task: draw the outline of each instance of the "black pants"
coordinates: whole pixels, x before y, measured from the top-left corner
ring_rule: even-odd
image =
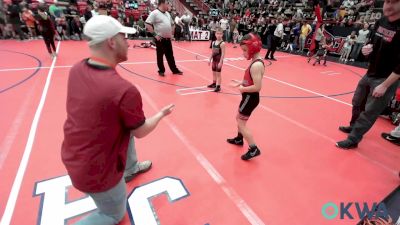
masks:
[[[320,41],[314,40],[315,44],[314,43],[314,48],[309,50],[311,51],[310,52],[308,56],[311,57],[316,54],[319,48],[319,45]]]
[[[19,23],[13,23],[12,25],[13,29],[18,35],[20,39],[20,40],[24,40],[26,37],[24,33],[21,28],[21,24]]]
[[[268,57],[272,59],[273,57],[274,59],[274,54],[276,50],[278,44],[280,40],[280,38],[274,35],[272,35],[271,38],[271,46],[268,50],[266,55],[265,58],[269,58]]]
[[[182,33],[182,28],[180,26],[176,25],[175,27],[175,31],[174,36],[175,40],[180,41]]]
[[[212,48],[212,43],[216,40],[215,31],[211,31],[210,34],[210,40],[211,40],[210,44],[210,48]]]
[[[173,54],[171,39],[167,39],[163,38],[159,41],[155,40],[157,57],[157,63],[159,70],[158,72],[163,73],[165,72],[165,69],[163,61],[163,56],[165,55],[169,66],[172,72],[175,73],[179,72],[178,68],[176,67],[175,60]]]
[[[189,23],[185,23],[184,30],[185,35],[187,35],[189,41],[191,41],[191,36],[189,27]]]
[[[350,122],[350,126],[352,126],[352,131],[347,138],[357,143],[361,141],[363,136],[373,125],[379,116],[383,111],[390,101],[394,95],[398,86],[398,82],[396,82],[390,86],[382,97],[377,98],[372,96],[372,93],[375,87],[381,84],[386,78],[375,78],[369,77],[365,75],[359,82],[358,84],[352,100],[353,107],[352,110],[352,117]]]
[[[54,36],[43,36],[43,39],[46,45],[47,49],[50,55],[51,53],[52,55],[52,52],[56,52],[56,49],[54,41]],[[51,50],[53,49],[53,51]],[[52,46],[52,49],[51,48]]]

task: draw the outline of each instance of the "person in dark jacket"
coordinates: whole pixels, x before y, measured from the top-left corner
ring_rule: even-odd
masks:
[[[56,57],[56,49],[54,41],[55,34],[55,30],[54,25],[49,15],[46,11],[46,7],[41,5],[38,9],[38,13],[37,20],[39,24],[39,28],[43,37],[43,39],[46,45],[47,49],[49,53],[52,57]]]
[[[26,36],[22,30],[21,27],[22,23],[21,18],[21,12],[22,14],[21,8],[19,5],[19,1],[17,0],[13,0],[11,5],[8,8],[7,13],[9,17],[9,21],[11,25],[12,23],[13,31],[17,33],[20,39],[20,40],[24,40],[26,37]]]

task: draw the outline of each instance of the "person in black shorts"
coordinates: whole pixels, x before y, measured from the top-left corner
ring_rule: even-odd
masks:
[[[348,134],[347,139],[337,142],[336,147],[344,149],[350,149],[358,147],[358,144],[369,130],[386,107],[394,95],[399,84],[400,72],[400,0],[385,0],[383,8],[384,17],[375,22],[375,31],[368,44],[362,48],[362,53],[369,56],[369,65],[366,75],[359,81],[352,100],[352,117],[349,126],[340,126],[339,130]]]
[[[213,92],[218,92],[222,89],[220,88],[221,82],[221,71],[225,54],[225,44],[222,38],[223,36],[223,32],[222,28],[217,28],[215,32],[216,37],[216,41],[212,41],[212,54],[209,61],[209,66],[212,62],[213,79],[213,83],[207,86],[209,88],[215,88]]]
[[[264,65],[263,60],[260,56],[260,52],[262,45],[262,43],[258,35],[251,33],[244,36],[240,44],[241,48],[242,48],[244,57],[248,60],[252,60],[249,67],[246,70],[244,76],[243,81],[231,80],[235,83],[231,86],[237,87],[242,94],[242,99],[239,105],[238,113],[236,118],[238,129],[238,134],[235,138],[227,139],[228,144],[243,145],[243,137],[248,142],[249,146],[248,151],[240,157],[243,160],[248,160],[261,154],[260,150],[257,146],[251,133],[246,124],[251,114],[258,105],[260,99],[259,95],[262,85],[262,80],[265,68]]]

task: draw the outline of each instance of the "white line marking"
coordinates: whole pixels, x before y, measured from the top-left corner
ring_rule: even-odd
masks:
[[[323,71],[321,72],[319,73],[327,73],[336,72],[334,71]]]
[[[198,89],[207,88],[207,86],[200,86],[198,87],[194,87],[186,88],[176,89],[177,92],[189,90]]]
[[[275,56],[273,57],[280,58],[288,58],[297,56],[295,55],[283,55],[281,56]]]
[[[51,79],[57,57],[55,57],[52,62],[46,81],[42,94],[40,101],[34,116],[28,138],[25,148],[24,153],[13,184],[7,203],[4,213],[1,220],[0,225],[9,225],[11,221],[20,189],[22,184],[23,179],[29,160],[30,155],[32,151],[34,141],[38,125],[41,114],[46,98],[50,84]],[[62,42],[58,42],[56,52],[59,53],[60,43]]]
[[[291,118],[280,113],[270,108],[260,104],[260,107],[266,111],[267,111],[289,122],[307,131],[323,138],[334,144],[337,142],[333,139],[307,126],[295,120],[291,119]]]
[[[41,67],[32,67],[20,68],[16,68],[0,69],[0,72],[21,71],[26,70],[35,70],[39,68],[42,69],[48,69],[52,67],[43,66]],[[155,64],[158,62],[154,61],[143,61],[141,62],[129,62],[119,63],[122,65],[132,65],[149,64]],[[179,60],[175,61],[178,63],[187,62],[199,62],[208,61],[205,59],[191,59],[187,60]],[[74,65],[66,65],[62,66],[55,66],[54,69],[65,68],[70,68]],[[165,61],[163,62],[167,63],[167,61]]]
[[[192,154],[199,163],[220,187],[225,193],[228,197],[233,202],[252,225],[265,225],[264,223],[243,199],[236,192],[225,180],[222,176],[212,165],[200,151],[190,143],[189,139],[176,127],[174,123],[167,118],[163,119],[170,128],[174,133]],[[141,90],[140,91],[142,95],[153,109],[157,112],[159,110],[155,103],[145,91]]]
[[[122,65],[128,65],[145,64],[155,64],[158,62],[156,61],[143,61],[141,62],[131,62],[119,63]],[[195,62],[204,61],[206,60],[198,59],[190,59],[186,60],[178,60],[174,62]],[[167,61],[163,61],[166,63],[167,63]]]
[[[398,176],[399,172],[396,170],[394,170],[388,167],[384,164],[381,163],[381,162],[374,160],[374,159],[367,156],[363,154],[358,151],[355,151],[355,153],[359,155],[365,159],[383,168],[387,170],[391,173],[396,176]]]
[[[262,108],[262,109],[275,115],[291,123],[316,135],[324,138],[332,143],[336,143],[337,142],[333,139],[311,128],[305,125],[286,116],[272,109],[261,104],[258,105]],[[200,77],[206,80],[210,80],[196,72],[191,70],[188,68],[181,65],[179,66],[183,67],[186,70],[198,75]],[[228,88],[232,90],[234,89],[232,88]]]
[[[296,125],[314,134],[324,138],[329,141],[335,143],[337,142],[333,139],[303,124],[291,119],[290,118],[271,109],[261,104],[260,103],[260,107],[267,111],[271,112],[287,121]],[[313,93],[332,100],[352,107],[352,105],[346,102],[341,101],[337,99],[305,89],[279,80],[267,77],[266,78],[275,80],[275,81],[284,83],[285,84],[293,87],[298,88],[304,91]],[[395,175],[399,174],[398,173],[398,172],[391,169],[379,162],[373,159],[372,159],[365,155],[357,151],[356,152],[356,153],[373,163],[387,170],[391,173]],[[245,69],[232,65],[228,64],[230,63],[224,63],[240,70],[244,70]],[[194,54],[200,55],[200,54],[178,47],[178,48],[191,53]],[[186,70],[190,71],[193,73],[197,73],[187,68]],[[204,79],[205,79],[202,75],[198,74]]]
[[[329,96],[313,91],[309,90],[310,89],[303,88],[293,84],[286,82],[270,77],[264,76],[265,78],[281,83],[291,87],[293,87],[300,90],[314,94],[331,100],[337,102],[350,106],[352,106],[352,104],[345,102]]]
[[[185,93],[181,93],[179,94],[183,96],[187,95],[200,94],[201,93],[212,92],[215,90],[204,90],[204,91],[190,92]]]
[[[39,68],[43,69],[45,68],[49,68],[47,67],[28,67],[24,68],[12,68],[4,69],[0,69],[0,72],[5,72],[16,71],[31,70],[35,70]]]
[[[337,102],[350,106],[352,106],[352,105],[346,102],[328,96],[305,88],[300,87],[296,85],[286,82],[270,77],[266,76],[264,76],[265,78],[281,83],[295,88],[310,93],[326,98],[331,100]],[[243,71],[246,69],[227,63],[225,63],[225,64]],[[175,46],[176,47],[185,51],[205,57],[207,57],[200,54]]]
[[[327,75],[338,75],[343,73],[327,73]]]
[[[272,109],[261,104],[260,103],[260,107],[265,110],[295,125],[306,130],[311,133],[327,140],[332,143],[333,146],[336,142],[335,140],[305,125],[286,116]],[[377,161],[363,154],[358,151],[355,151],[355,153],[361,156],[365,159],[381,167],[394,175],[398,175],[398,171],[396,171]],[[344,150],[337,150],[340,151],[346,151]]]
[[[19,130],[23,122],[23,120],[29,108],[29,104],[31,99],[32,99],[34,88],[32,87],[26,95],[21,106],[18,111],[18,114],[17,114],[4,139],[0,146],[1,151],[0,154],[0,170],[2,169],[4,161],[5,161],[12,146],[15,140],[18,135]]]

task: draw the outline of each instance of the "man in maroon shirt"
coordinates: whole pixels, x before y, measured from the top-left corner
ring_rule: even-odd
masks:
[[[101,15],[91,18],[84,27],[84,33],[89,39],[89,45],[92,57],[83,60],[74,65],[71,69],[69,76],[67,94],[67,117],[64,127],[64,141],[62,145],[62,159],[74,187],[83,192],[87,193],[94,201],[99,210],[81,220],[77,224],[96,224],[107,225],[116,224],[123,219],[126,211],[126,190],[125,181],[129,181],[138,173],[147,171],[151,166],[151,161],[137,162],[133,139],[135,137],[140,138],[145,136],[154,130],[160,120],[165,116],[171,113],[173,105],[166,106],[151,118],[146,119],[142,107],[141,95],[134,85],[123,79],[115,70],[115,66],[119,63],[127,60],[128,44],[124,37],[126,33],[130,34],[135,33],[135,29],[122,26],[118,21],[111,17]]]

